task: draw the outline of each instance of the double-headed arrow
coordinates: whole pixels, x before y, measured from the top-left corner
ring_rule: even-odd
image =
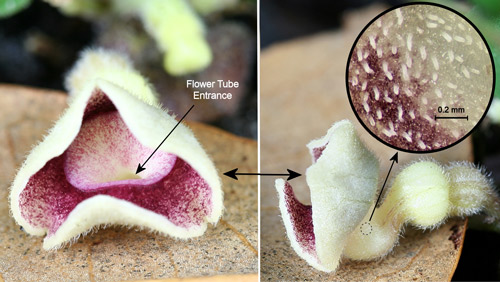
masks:
[[[235,169],[234,169],[224,173],[224,175],[225,175],[236,180],[238,180],[237,175],[253,175],[272,176],[290,176],[286,179],[289,180],[293,179],[300,176],[302,175],[298,173],[289,169],[286,170],[290,173],[286,174],[280,174],[260,173],[237,173],[238,168],[237,168]]]
[[[286,170],[290,173],[286,174],[277,174],[255,173],[236,173],[238,169],[238,168],[232,170],[225,173],[223,174],[234,179],[238,180],[237,176],[235,175],[252,175],[275,176],[289,176],[286,180],[290,180],[300,176],[302,175],[289,169]],[[190,108],[178,122],[163,140],[146,160],[145,160],[143,164],[139,163],[136,172],[136,175],[146,169],[144,166],[151,158],[157,151],[160,147],[177,127],[183,120],[192,109],[194,106],[193,104]]]
[[[136,173],[137,174],[141,172],[146,169],[144,166],[166,140],[176,128],[182,121],[192,109],[194,106],[193,104],[190,108],[178,122],[163,140],[153,152],[146,160],[142,165],[139,163],[137,168]]]
[[[392,162],[389,170],[385,180],[384,182],[381,190],[376,203],[373,210],[369,220],[370,222],[372,218],[376,208],[379,202],[382,195],[383,190],[385,186],[391,171],[393,167],[394,163],[398,163],[398,153],[397,153],[392,157],[391,158]]]

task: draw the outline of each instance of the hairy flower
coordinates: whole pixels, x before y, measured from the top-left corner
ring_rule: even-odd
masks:
[[[291,244],[295,251],[311,265],[320,270],[328,272],[336,270],[342,257],[358,260],[367,260],[376,259],[388,254],[397,243],[400,231],[405,224],[409,223],[423,229],[435,228],[445,221],[448,216],[466,216],[479,213],[484,210],[490,218],[498,220],[500,213],[500,201],[492,187],[492,182],[482,170],[467,162],[454,162],[445,167],[433,160],[422,160],[408,165],[396,176],[383,202],[376,210],[370,221],[371,213],[375,204],[375,194],[378,182],[378,163],[373,155],[358,138],[352,125],[349,121],[344,120],[334,124],[325,137],[311,142],[309,146],[314,162],[307,170],[306,174],[311,193],[311,206],[305,205],[296,200],[291,185],[280,178],[276,182],[282,216]]]
[[[325,136],[308,144],[314,163],[306,171],[307,182],[310,188],[312,206],[303,205],[295,197],[291,185],[280,178],[276,180],[276,188],[279,194],[281,212],[288,236],[295,251],[310,264],[321,271],[331,271],[336,269],[340,260],[345,242],[369,210],[377,188],[378,178],[378,163],[374,155],[368,151],[356,134],[353,126],[349,121],[345,120],[334,124]]]
[[[169,131],[176,125],[177,121],[157,104],[154,92],[143,78],[133,68],[128,60],[115,53],[98,50],[85,52],[80,61],[68,76],[67,83],[72,97],[68,108],[41,143],[32,150],[16,176],[11,188],[10,199],[11,210],[15,219],[30,235],[46,235],[43,245],[45,249],[57,248],[62,244],[97,226],[111,224],[140,226],[179,238],[187,238],[202,235],[206,229],[207,222],[216,223],[220,217],[223,209],[221,184],[215,167],[190,130],[181,123],[153,156],[142,173],[135,174],[138,163],[142,162],[150,155]]]

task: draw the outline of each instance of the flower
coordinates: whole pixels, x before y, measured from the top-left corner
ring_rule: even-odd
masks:
[[[304,205],[295,198],[291,185],[282,179],[278,179],[275,184],[279,197],[279,205],[288,237],[294,250],[312,266],[321,271],[331,272],[336,270],[342,257],[358,260],[370,260],[382,257],[389,253],[397,243],[400,231],[405,223],[410,223],[422,229],[431,229],[441,225],[449,216],[469,216],[485,210],[490,222],[500,219],[500,200],[493,188],[492,182],[484,171],[467,162],[454,162],[444,166],[432,160],[420,160],[405,167],[395,178],[381,205],[371,214],[375,207],[375,194],[378,182],[378,163],[375,157],[360,140],[356,134],[353,126],[347,119],[334,124],[325,136],[308,144],[314,163],[306,170],[306,177],[311,193],[311,205]]]
[[[313,157],[313,164],[306,170],[306,179],[311,191],[311,206],[303,205],[295,198],[291,185],[281,179],[277,179],[275,185],[278,192],[280,201],[279,205],[290,242],[297,254],[318,270],[330,272],[335,270],[339,264],[345,242],[349,234],[353,232],[368,211],[375,196],[378,180],[378,162],[374,155],[363,144],[356,134],[354,127],[349,121],[343,120],[333,125],[325,137],[309,142],[308,147]]]
[[[178,122],[158,105],[155,94],[143,77],[134,70],[130,62],[119,54],[102,50],[90,50],[83,53],[82,58],[68,76],[67,85],[71,96],[70,105],[42,142],[33,149],[18,172],[11,187],[10,206],[15,219],[30,235],[46,235],[43,245],[45,249],[56,248],[97,226],[113,224],[145,227],[178,238],[186,238],[203,235],[208,223],[217,223],[223,209],[221,183],[214,165],[192,133],[186,126],[180,124],[153,156],[141,174],[135,174],[137,164],[145,160]]]

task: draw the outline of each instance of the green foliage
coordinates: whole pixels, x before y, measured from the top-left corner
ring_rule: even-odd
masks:
[[[0,19],[9,17],[15,14],[28,7],[31,2],[31,0],[0,0]]]
[[[469,0],[469,2],[476,5],[477,9],[478,9],[483,13],[493,17],[497,17],[500,16],[500,1],[496,0]]]

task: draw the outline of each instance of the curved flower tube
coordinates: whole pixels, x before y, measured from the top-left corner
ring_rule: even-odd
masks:
[[[307,170],[306,174],[311,193],[311,206],[305,205],[296,200],[291,185],[280,178],[276,182],[282,216],[292,246],[297,254],[318,270],[329,272],[336,270],[342,257],[358,260],[368,260],[380,258],[388,254],[397,243],[401,229],[407,222],[422,229],[431,229],[438,226],[451,216],[468,216],[484,211],[491,221],[500,219],[500,200],[493,188],[493,184],[484,171],[467,162],[454,162],[445,167],[432,160],[424,160],[413,163],[404,168],[395,178],[382,204],[378,207],[370,222],[371,212],[374,207],[375,194],[378,182],[378,163],[372,153],[361,143],[350,122],[345,120],[334,124],[325,137],[311,142],[308,146],[313,157],[313,164]]]
[[[145,227],[177,238],[188,238],[203,235],[208,223],[216,223],[220,217],[223,209],[221,183],[214,165],[192,133],[186,126],[181,123],[150,160],[141,174],[135,174],[137,164],[145,160],[171,129],[178,122],[158,105],[154,92],[140,75],[132,67],[128,60],[115,53],[98,50],[85,52],[73,71],[68,76],[67,83],[72,97],[68,108],[41,143],[33,149],[18,172],[11,187],[10,206],[14,219],[31,235],[46,235],[43,245],[45,249],[55,248],[101,225],[114,224]]]
[[[166,52],[163,64],[166,71],[171,74],[178,76],[200,71],[206,68],[212,62],[212,52],[208,43],[204,38],[205,32],[205,28],[201,20],[195,13],[190,6],[185,0],[150,0],[146,1],[128,0],[131,3],[135,3],[136,9],[140,11],[140,15],[143,23],[146,29],[156,41],[162,51]]]
[[[209,45],[205,38],[205,27],[202,20],[196,13],[187,0],[149,0],[145,1],[137,0],[114,0],[110,1],[90,0],[69,0],[65,1],[55,0],[45,0],[65,13],[71,15],[78,15],[92,19],[98,18],[106,12],[112,12],[135,16],[140,18],[147,32],[153,37],[161,51],[165,53],[163,60],[163,67],[170,75],[180,76],[201,71],[210,65],[213,56]],[[199,9],[207,12],[223,8],[231,5],[232,1],[226,4],[218,1],[210,1],[203,4],[196,5]]]

